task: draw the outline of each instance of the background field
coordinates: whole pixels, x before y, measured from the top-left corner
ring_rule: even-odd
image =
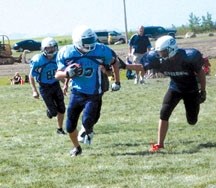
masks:
[[[149,79],[145,85],[134,85],[132,80],[126,80],[123,70],[121,73],[122,81],[122,89],[118,92],[107,92],[104,96],[101,117],[98,123],[95,127],[95,137],[91,146],[82,145],[83,149],[83,155],[76,158],[69,157],[69,151],[72,147],[70,142],[68,136],[60,136],[56,134],[56,120],[47,118],[45,112],[45,107],[42,100],[34,100],[31,95],[31,90],[29,85],[25,84],[21,86],[12,86],[8,84],[4,84],[8,76],[1,76],[0,95],[1,104],[0,109],[0,186],[2,188],[64,188],[75,187],[79,188],[83,187],[94,188],[98,187],[103,188],[111,187],[120,188],[144,187],[151,188],[159,187],[166,188],[183,188],[187,187],[202,188],[212,188],[216,187],[216,140],[215,136],[216,128],[215,109],[216,97],[215,93],[216,87],[215,83],[216,79],[215,75],[215,60],[211,58],[212,68],[212,75],[207,77],[207,101],[201,107],[199,121],[196,126],[191,126],[186,123],[184,107],[182,103],[177,106],[170,120],[170,127],[165,144],[165,149],[158,153],[152,155],[148,152],[150,142],[155,142],[157,137],[157,128],[160,106],[169,81],[169,78],[155,79]],[[118,46],[116,50],[122,53],[127,53],[126,48]],[[64,100],[68,105],[68,96]]]

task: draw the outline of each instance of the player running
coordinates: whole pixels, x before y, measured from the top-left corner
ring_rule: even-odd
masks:
[[[82,125],[83,125],[85,134],[83,134],[83,138],[82,142],[86,144],[91,144],[93,137],[93,128],[99,117],[102,103],[102,96],[104,92],[102,86],[102,70],[104,66],[108,66],[112,65],[114,71],[114,75],[115,81],[112,85],[112,90],[115,91],[119,90],[120,88],[119,72],[117,63],[114,63],[114,60],[111,49],[104,45],[97,42],[97,38],[95,33],[92,29],[85,26],[81,26],[74,29],[72,37],[73,45],[69,45],[62,48],[59,52],[57,58],[58,70],[56,73],[56,78],[61,79],[66,78],[71,79],[72,85],[71,94],[67,112],[66,128],[69,133],[70,138],[74,147],[70,152],[70,155],[73,157],[82,154],[82,149],[77,138],[78,134],[77,127],[78,120],[81,113],[82,113]]]
[[[58,50],[58,45],[56,41],[52,38],[48,37],[44,39],[43,38],[41,47],[42,53],[38,54],[37,54],[31,59],[30,64],[31,70],[30,68],[29,80],[32,88],[33,96],[34,98],[39,99],[39,94],[36,86],[35,81],[39,83],[39,90],[42,97],[46,105],[47,109],[47,115],[50,119],[53,117],[57,116],[57,122],[58,126],[57,131],[58,134],[65,134],[64,130],[63,129],[63,124],[65,109],[64,97],[62,89],[61,89],[59,81],[55,78],[55,73],[57,69],[56,58],[56,57]]]
[[[155,69],[162,73],[166,76],[169,76],[171,80],[167,91],[164,97],[162,105],[160,112],[160,117],[158,129],[158,140],[156,144],[152,144],[150,150],[152,152],[158,151],[159,149],[164,148],[164,142],[168,129],[169,123],[169,119],[174,109],[182,98],[186,112],[187,122],[191,125],[196,124],[198,120],[198,116],[200,108],[200,103],[203,103],[206,99],[206,83],[205,74],[202,68],[204,63],[202,55],[197,49],[179,49],[174,38],[170,36],[163,36],[158,39],[155,44],[155,50],[149,52],[145,54],[141,60],[141,66],[137,65],[127,65],[126,68],[131,70],[144,69],[144,70]]]

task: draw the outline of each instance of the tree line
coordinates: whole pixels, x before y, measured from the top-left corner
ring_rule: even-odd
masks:
[[[183,25],[179,27],[176,28],[179,35],[180,34],[184,34],[190,31],[196,33],[214,32],[216,31],[216,21],[213,21],[212,16],[208,11],[206,14],[206,16],[203,16],[199,17],[195,15],[192,13],[190,13],[188,21],[190,23],[187,25]]]

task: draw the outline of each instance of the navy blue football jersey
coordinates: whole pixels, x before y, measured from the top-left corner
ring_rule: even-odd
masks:
[[[142,54],[146,52],[147,50],[147,48],[151,48],[151,44],[148,37],[144,35],[145,36],[141,36],[137,34],[134,34],[131,38],[129,42],[129,46],[132,46],[134,50],[134,53],[138,53]]]
[[[175,56],[171,59],[165,60],[159,57],[158,53],[155,51],[149,51],[151,52],[145,54],[141,60],[141,62],[145,70],[150,69],[155,69],[159,72],[163,73],[166,76],[170,76],[171,80],[169,88],[176,91],[181,92],[190,92],[198,90],[198,84],[196,74],[201,70],[204,63],[202,56],[202,54],[197,50],[192,48],[188,49],[178,49],[178,50]]]

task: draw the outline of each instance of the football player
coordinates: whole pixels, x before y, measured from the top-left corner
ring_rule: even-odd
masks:
[[[57,116],[57,126],[58,124],[57,133],[60,134],[65,134],[64,130],[63,129],[63,121],[64,117],[65,109],[64,97],[63,92],[60,86],[59,79],[58,81],[55,77],[55,73],[57,69],[56,58],[56,57],[58,50],[58,45],[56,41],[52,38],[48,37],[42,40],[41,49],[42,53],[38,54],[37,54],[31,59],[30,64],[31,70],[30,68],[29,79],[32,88],[33,96],[35,99],[39,99],[39,93],[36,86],[35,79],[37,83],[38,81],[39,86],[39,90],[42,97],[46,105],[47,109],[46,113],[47,113],[48,118],[52,119],[50,118]]]
[[[152,144],[150,151],[153,152],[157,151],[162,148],[164,148],[164,142],[168,129],[169,123],[169,119],[175,107],[176,107],[180,100],[183,100],[185,108],[187,121],[190,125],[196,124],[198,120],[198,116],[200,108],[200,103],[203,103],[206,99],[206,81],[205,74],[202,68],[204,63],[202,55],[197,49],[189,48],[191,49],[182,49],[178,48],[176,41],[173,37],[169,36],[162,36],[156,41],[155,46],[155,50],[147,53],[142,57],[141,62],[142,65],[126,65],[126,68],[131,70],[144,69],[144,70],[155,69],[167,76],[171,79],[168,89],[164,97],[162,105],[160,112],[160,117],[158,129],[158,141],[156,144]]]
[[[111,86],[113,91],[118,91],[120,88],[119,71],[117,63],[114,63],[114,60],[111,49],[103,44],[97,42],[97,38],[95,32],[90,28],[86,26],[78,26],[73,32],[72,37],[73,45],[69,45],[64,47],[58,52],[57,59],[58,70],[56,73],[56,78],[61,79],[66,78],[71,79],[72,85],[70,99],[67,111],[66,127],[74,147],[70,152],[71,157],[82,154],[82,150],[79,141],[85,144],[91,144],[93,137],[93,128],[98,119],[100,115],[100,111],[102,103],[102,97],[103,93],[108,89],[106,87],[104,90],[103,81],[103,73],[105,73],[106,67],[111,65],[113,69],[115,81]],[[77,125],[79,117],[82,111],[83,113],[82,120],[82,124],[84,128],[84,134],[82,134],[83,139],[78,141],[77,135],[78,137]]]

